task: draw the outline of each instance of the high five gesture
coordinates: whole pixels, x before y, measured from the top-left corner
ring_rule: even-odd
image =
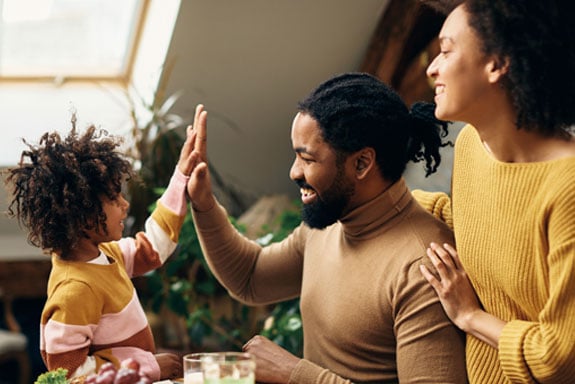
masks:
[[[215,199],[212,193],[211,183],[207,161],[207,112],[202,104],[198,104],[196,108],[193,126],[192,139],[194,145],[192,155],[192,168],[189,180],[187,186],[187,192],[192,204],[192,208],[197,211],[206,211],[212,208],[215,204]]]

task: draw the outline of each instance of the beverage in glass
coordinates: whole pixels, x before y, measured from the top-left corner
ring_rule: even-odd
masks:
[[[201,357],[203,377],[205,384],[255,384],[255,370],[256,364],[255,359],[251,354],[240,352],[220,352],[206,355]]]

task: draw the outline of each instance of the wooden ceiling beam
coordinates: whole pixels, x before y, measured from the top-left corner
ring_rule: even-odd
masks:
[[[391,86],[400,93],[406,102],[412,102],[416,100],[428,100],[433,96],[429,94],[429,83],[426,79],[424,64],[426,53],[429,57],[429,48],[439,32],[445,16],[439,13],[433,9],[421,4],[419,0],[390,0],[375,31],[360,70],[371,73]]]

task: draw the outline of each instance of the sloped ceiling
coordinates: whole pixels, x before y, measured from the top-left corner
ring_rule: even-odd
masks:
[[[196,103],[204,103],[209,113],[208,154],[210,161],[224,179],[253,198],[268,194],[283,193],[296,198],[299,190],[289,178],[289,169],[294,157],[290,139],[290,131],[297,101],[321,82],[338,73],[361,70],[375,74],[398,89],[407,101],[431,96],[420,58],[439,29],[440,21],[430,12],[421,10],[416,0],[241,0],[183,0],[168,54],[168,60],[173,60],[174,66],[167,84],[168,94],[181,90],[185,92],[174,108],[175,112],[191,120]]]

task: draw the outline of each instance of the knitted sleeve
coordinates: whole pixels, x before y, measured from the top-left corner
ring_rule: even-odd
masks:
[[[205,212],[193,211],[194,221],[202,249],[210,268],[216,277],[233,297],[245,303],[258,305],[272,303],[297,297],[300,293],[303,263],[303,245],[306,231],[300,226],[289,236],[281,242],[263,247],[239,233],[229,221],[226,210],[219,204],[210,210]]]
[[[351,381],[344,379],[332,372],[313,363],[308,360],[302,359],[296,366],[290,377],[288,384],[315,384],[319,383],[326,384],[351,384]]]
[[[81,281],[69,280],[61,285],[46,302],[41,321],[41,350],[46,366],[50,370],[61,367],[67,369],[70,376],[83,364],[90,353],[90,348],[94,335],[94,325],[99,323],[101,316],[101,309],[103,305],[100,298],[88,285]],[[118,364],[110,349],[103,349],[93,355],[97,366],[106,361],[111,361]]]
[[[167,188],[158,201],[156,206],[150,217],[146,220],[145,231],[137,233],[134,238],[124,238],[118,242],[126,270],[130,277],[139,276],[162,265],[175,250],[178,242],[180,231],[184,221],[187,210],[186,191],[186,186],[188,178],[176,169]]]
[[[514,383],[572,383],[575,376],[575,222],[575,186],[564,188],[555,206],[551,208],[547,218],[548,253],[546,261],[549,275],[548,281],[549,285],[546,292],[533,291],[531,295],[547,295],[546,304],[537,316],[537,321],[512,320],[504,328],[500,338],[499,347],[500,362],[505,375]]]
[[[417,189],[412,191],[412,194],[421,206],[436,217],[444,222],[453,230],[453,221],[451,207],[451,202],[449,196],[443,192],[429,192]]]

